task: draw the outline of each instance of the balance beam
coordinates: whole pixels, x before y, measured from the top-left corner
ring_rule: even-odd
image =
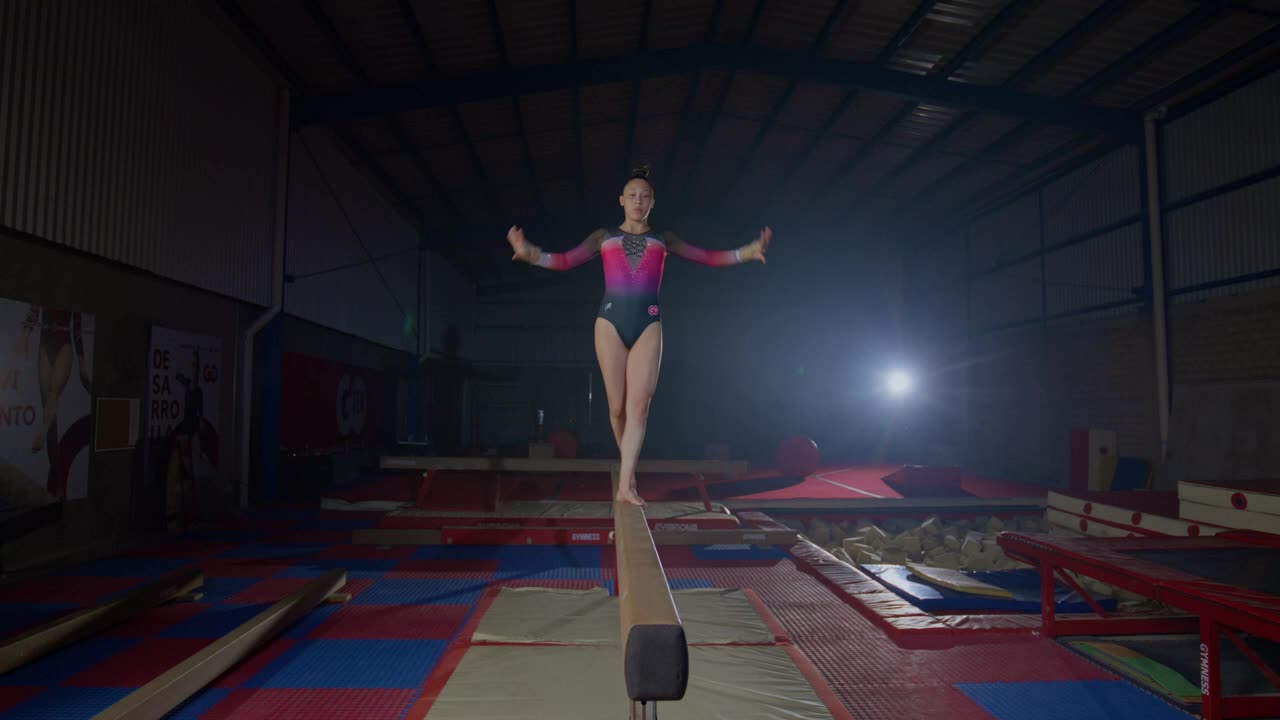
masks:
[[[610,473],[617,464],[617,460],[601,459],[462,457],[398,456],[381,456],[378,465],[382,469],[429,471],[450,470],[462,471],[523,472]],[[750,468],[745,461],[686,460],[656,460],[640,460],[637,466],[637,473],[665,474],[744,475]]]
[[[191,592],[203,584],[203,576],[200,570],[193,568],[175,571],[99,606],[83,609],[53,620],[8,639],[0,644],[0,675],[66,646],[97,634],[132,618],[159,604]]]
[[[401,528],[361,528],[352,531],[352,544],[385,546],[400,545],[606,545],[615,543],[616,532],[610,533],[607,527],[549,528],[493,527],[459,525],[439,529]],[[730,530],[651,530],[651,540],[656,545],[718,545],[722,544],[772,546],[791,546],[799,542],[799,534],[795,530],[767,528],[742,528]]]
[[[310,581],[301,589],[264,610],[229,633],[97,714],[92,720],[159,720],[224,673],[252,655],[261,647],[288,628],[346,584],[346,570],[334,569]]]
[[[686,636],[674,603],[643,509],[639,506],[618,502],[614,509],[614,526],[617,560],[617,580],[620,609],[624,678],[633,718],[656,716],[655,702],[682,700],[687,689],[689,662]]]

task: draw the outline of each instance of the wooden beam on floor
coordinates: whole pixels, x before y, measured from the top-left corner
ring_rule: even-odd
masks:
[[[436,529],[391,528],[356,529],[352,534],[352,543],[362,545],[606,545],[616,544],[616,531],[611,533],[607,527],[485,527],[453,526]],[[651,530],[651,538],[656,545],[718,545],[725,544],[775,546],[791,546],[799,541],[799,533],[790,529],[763,528],[740,528],[734,529]]]
[[[354,530],[352,534],[352,543],[366,545],[436,545],[441,544],[441,533],[439,529],[362,528]]]
[[[1000,498],[956,497],[952,498],[851,498],[743,500],[730,499],[722,501],[725,507],[735,513],[742,511],[809,512],[894,513],[999,512],[1042,512],[1048,505],[1045,497],[1006,497]]]
[[[745,528],[728,530],[655,531],[652,536],[656,545],[718,545],[723,544],[773,546],[787,546],[796,544],[799,540],[799,534],[794,530],[760,529]]]
[[[99,606],[83,609],[55,619],[8,639],[0,643],[0,673],[1,675],[61,648],[97,634],[139,615],[153,607],[187,594],[204,584],[203,574],[197,567],[169,573],[162,577]]]
[[[509,472],[610,473],[617,464],[617,460],[603,459],[463,457],[403,456],[381,456],[379,463],[381,469],[428,471],[433,470]],[[744,474],[750,469],[746,461],[686,460],[669,460],[656,459],[639,461],[636,472],[644,474],[694,474],[734,476]]]
[[[92,720],[159,720],[224,673],[252,655],[269,641],[288,628],[346,584],[346,570],[336,568],[312,580],[301,589],[250,619],[229,633],[94,716]]]

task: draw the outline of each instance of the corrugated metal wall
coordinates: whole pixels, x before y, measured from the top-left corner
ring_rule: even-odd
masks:
[[[421,290],[422,306],[419,311],[424,323],[422,352],[452,353],[469,360],[479,359],[481,351],[476,326],[477,299],[476,286],[450,263],[432,250],[422,254],[422,276],[424,285]]]
[[[499,365],[517,365],[529,367],[555,365],[594,365],[593,326],[602,288],[601,270],[597,259],[567,273],[557,273],[537,268],[527,268],[522,274],[527,280],[546,282],[532,289],[486,296],[477,300],[475,317],[477,361]]]
[[[1005,267],[983,275],[970,284],[970,313],[973,331],[978,333],[995,330],[1026,323],[1039,318],[1041,311],[1041,267],[1037,259]]]
[[[1040,222],[1038,198],[1032,194],[1023,197],[1007,206],[974,221],[969,230],[968,266],[971,272],[977,273],[1037,251],[1040,245]]]
[[[1163,126],[1162,151],[1164,155],[1166,204],[1175,205],[1187,197],[1280,165],[1280,73],[1275,73]]]
[[[1102,227],[1127,220],[1139,222],[1142,204],[1137,146],[1122,147],[1050,184],[1043,188],[1043,221],[1046,246],[1053,246]]]
[[[944,242],[924,249],[917,260],[926,269],[913,275],[931,285],[921,304],[947,313],[950,320],[955,319],[955,307],[945,309],[937,290],[966,267],[971,333],[978,334],[1041,322],[1042,309],[1051,318],[1094,311],[1122,304],[1137,304],[1140,299],[1135,290],[1144,283],[1140,181],[1137,149],[1126,145],[967,224],[967,250],[961,233],[950,234]]]
[[[915,324],[933,336],[932,355],[952,359],[965,347],[970,410],[964,435],[973,469],[1022,479],[1066,482],[1065,436],[1071,425],[1108,426],[1121,431],[1121,452],[1152,458],[1157,452],[1152,332],[1149,318],[1131,314],[1145,303],[1148,278],[1141,155],[1135,144],[1111,152],[949,233],[942,242],[921,242],[909,274],[915,285],[908,289]],[[1167,289],[1175,302],[1280,286],[1280,75],[1275,73],[1165,123],[1160,130]],[[965,340],[937,329],[954,324],[958,313],[951,288],[958,286],[967,298],[970,323]],[[1130,313],[1098,325],[1093,317]]]
[[[1045,257],[1047,314],[1050,318],[1068,316],[1091,309],[1137,303],[1137,292],[1144,283],[1143,235],[1140,222],[1136,222],[1049,253]]]
[[[924,245],[917,260],[921,267],[912,271],[915,319],[922,332],[934,333],[930,354],[965,368],[963,376],[952,378],[964,388],[938,388],[939,395],[966,405],[962,426],[943,429],[937,440],[965,450],[967,467],[982,474],[1053,483],[1066,475],[1055,449],[1060,424],[1051,415],[1065,404],[1071,390],[1051,383],[1048,323],[1055,318],[1135,306],[1141,298],[1134,290],[1144,283],[1139,165],[1137,148],[1124,146],[969,223],[939,242]]]
[[[110,2],[78,2],[74,0],[8,0],[0,4],[0,223],[20,231],[232,297],[264,304],[269,302],[277,132],[277,93],[272,81],[251,62],[197,0],[114,0]]]
[[[414,351],[418,347],[414,307],[418,300],[417,233],[392,209],[340,151],[326,131],[309,131],[293,135],[291,143],[289,214],[286,253],[286,273],[296,279],[285,286],[285,312],[393,348]]]
[[[1280,178],[1275,178],[1168,213],[1167,224],[1168,284],[1174,292],[1251,275],[1258,272],[1280,268]],[[1188,298],[1237,293],[1255,288],[1280,285],[1280,276],[1244,284],[1234,282],[1220,287],[1187,294]]]
[[[1177,302],[1280,285],[1280,73],[1275,73],[1167,124],[1162,133],[1165,178],[1168,284]]]

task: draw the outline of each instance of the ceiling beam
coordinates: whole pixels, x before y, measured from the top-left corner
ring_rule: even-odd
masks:
[[[664,177],[672,180],[673,184],[679,180],[672,170],[677,154],[684,143],[689,129],[692,110],[703,76],[703,68],[699,66],[692,69],[689,74],[688,85],[676,126],[676,132],[668,149],[662,166],[658,169],[658,173],[668,173]],[[715,0],[707,26],[704,32],[704,45],[709,45],[719,33],[723,10],[724,0]],[[674,215],[679,216],[679,208]]]
[[[1131,132],[1141,119],[1137,113],[1093,106],[1061,98],[1034,95],[1005,88],[962,83],[859,63],[817,56],[808,52],[755,46],[706,44],[634,55],[516,69],[510,72],[441,79],[387,88],[367,88],[340,95],[300,99],[294,119],[296,125],[325,124],[375,114],[393,113],[515,95],[563,90],[577,86],[640,80],[687,73],[699,68],[726,67],[732,70],[780,75],[970,110],[1000,113],[1045,124],[1116,134]]]
[[[534,161],[524,121],[519,97],[514,95],[511,99],[522,150],[527,163],[527,168],[533,187],[532,193],[540,212],[546,213],[546,205],[537,171],[537,165]],[[489,0],[488,6],[491,31],[494,35],[504,73],[510,72],[512,67],[507,47],[507,43],[496,0]]]
[[[845,184],[865,159],[880,146],[899,125],[920,107],[920,103],[907,102],[870,138],[864,141],[823,184],[825,189],[810,195],[810,202],[814,203],[843,191]],[[882,49],[877,58],[877,64],[885,64],[891,61],[898,51],[905,46],[914,32],[933,10],[939,0],[928,0],[919,5],[907,21],[903,24],[890,42]],[[951,75],[954,67],[959,64],[954,60],[939,72],[927,74],[947,79]]]
[[[1160,52],[1181,41],[1196,29],[1214,20],[1228,5],[1224,0],[1207,0],[1179,20],[1104,68],[1069,92],[1068,97],[1084,98],[1097,93],[1119,77],[1114,68],[1120,67],[1130,71],[1140,67]],[[1032,136],[1035,130],[1033,126],[1021,124],[968,159],[955,166],[924,188],[912,194],[913,198],[932,198],[937,191],[978,164],[997,160],[1008,148]],[[951,202],[940,204],[931,199],[929,205],[934,213],[940,215],[959,201],[953,198]],[[1027,73],[1020,72],[1016,79],[1020,82],[1026,79]],[[909,200],[903,199],[894,209],[900,209]],[[1127,139],[1135,142],[1138,138],[1136,133]]]
[[[1083,84],[1072,90],[1067,96],[1078,99],[1088,98],[1148,63],[1152,58],[1213,22],[1230,7],[1229,0],[1206,0],[1193,10],[1096,74]]]
[[[583,148],[584,138],[583,128],[584,126],[581,101],[581,94],[579,86],[574,86],[572,102],[573,132],[576,155],[575,162],[575,173],[577,193],[579,198],[579,205],[584,207],[587,203],[587,196],[585,176],[585,153]],[[577,0],[568,0],[569,10],[570,46],[569,59],[572,64],[578,62],[578,45]]]
[[[459,223],[465,219],[463,214],[424,157],[410,138],[397,118],[389,117],[384,119],[389,133],[431,187],[434,194],[440,198],[447,211]],[[321,31],[346,67],[365,87],[374,85],[372,79],[359,62],[337,28],[317,0],[306,0],[304,8]],[[396,193],[402,197],[404,193]]]
[[[1224,73],[1230,72],[1243,66],[1257,54],[1280,47],[1280,23],[1270,29],[1167,86],[1156,94],[1142,101],[1141,108],[1147,110],[1178,100],[1186,93]],[[1273,55],[1271,63],[1264,63],[1256,65],[1247,72],[1255,79],[1274,71],[1280,55]],[[1233,87],[1233,82],[1226,85],[1219,85],[1207,92],[1211,96],[1227,87]],[[1205,98],[1197,98],[1193,101],[1197,104]]]
[[[986,49],[998,34],[1005,31],[1011,22],[1021,17],[1030,0],[1011,0],[959,51],[944,66],[929,74],[948,79]],[[921,107],[921,103],[908,103],[856,152],[827,185],[827,194],[843,190],[846,182],[865,158],[888,137],[899,124]],[[910,151],[909,155],[884,177],[877,178],[875,184],[864,193],[851,199],[849,206],[861,204],[885,191],[904,169],[922,152],[936,145],[932,140]],[[934,137],[942,142],[964,124],[964,118],[952,118],[951,122]]]
[[[412,204],[377,161],[354,136],[341,127],[333,127],[333,132],[340,146],[367,171],[367,177],[382,197],[421,235],[427,223],[420,209]],[[218,0],[217,4],[231,23],[288,84],[294,94],[308,93],[307,83],[274,46],[264,33],[242,9],[237,0]],[[453,248],[438,242],[432,242],[427,247],[440,253],[473,283],[478,282],[476,273],[470,262]]]
[[[737,70],[733,69],[726,80],[701,139],[694,147],[694,156],[688,168],[680,179],[680,195],[686,204],[692,200],[690,190],[699,186],[698,177],[708,148],[711,144],[715,128],[719,123],[737,78]],[[757,0],[746,30],[739,42],[740,46],[747,47],[754,36],[766,0]]]
[[[639,164],[635,155],[635,136],[639,123],[641,88],[641,81],[636,81],[632,83],[632,97],[628,123],[626,130],[626,149],[624,162],[628,168]],[[642,9],[642,26],[640,34],[638,52],[644,52],[648,47],[649,28],[651,24],[652,8],[652,0],[645,0]]]
[[[786,169],[775,175],[774,187],[786,189],[797,171],[801,168],[817,146],[827,135],[847,110],[857,96],[856,90],[849,90],[842,101],[817,131],[811,135],[803,152],[794,153],[784,161]],[[767,130],[775,124],[778,117],[800,84],[800,80],[792,79],[782,98],[762,124],[748,152],[744,154],[736,172],[729,177],[737,177],[732,191],[725,193],[726,197],[734,197],[745,181],[747,169],[763,144]],[[846,12],[849,0],[839,0],[828,15],[810,51],[814,53],[821,53],[831,35]]]

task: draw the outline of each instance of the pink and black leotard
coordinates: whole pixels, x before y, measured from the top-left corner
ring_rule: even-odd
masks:
[[[630,234],[616,227],[596,230],[576,247],[564,253],[542,252],[537,264],[544,268],[563,271],[579,266],[598,254],[602,257],[605,279],[605,292],[597,316],[613,324],[626,348],[630,349],[649,325],[661,320],[659,293],[667,252],[707,266],[726,266],[741,263],[739,251],[710,251],[686,243],[673,233],[648,232],[643,234]]]

